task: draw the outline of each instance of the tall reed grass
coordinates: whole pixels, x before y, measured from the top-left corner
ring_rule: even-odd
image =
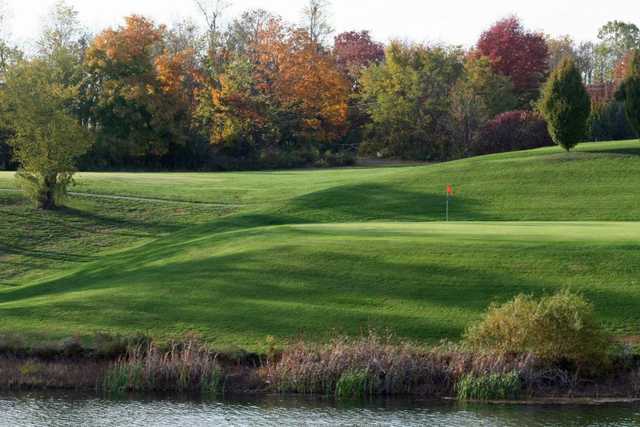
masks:
[[[458,399],[462,401],[475,400],[483,401],[498,400],[512,400],[517,399],[521,396],[522,388],[522,382],[518,373],[514,371],[506,374],[496,373],[489,375],[478,376],[470,374],[464,376],[456,383],[456,392]]]
[[[102,386],[103,390],[110,393],[139,392],[183,392],[214,393],[223,392],[225,380],[223,372],[216,359],[216,355],[204,346],[194,341],[183,343],[174,343],[165,350],[152,343],[147,345],[136,347],[110,367],[105,376]]]
[[[326,345],[314,345],[299,343],[285,349],[279,359],[270,361],[264,369],[264,377],[271,390],[282,393],[317,394],[342,398],[359,398],[376,395],[418,395],[428,397],[450,396],[461,393],[466,398],[483,399],[493,396],[497,399],[506,399],[518,395],[534,395],[552,391],[573,390],[577,385],[575,374],[547,362],[532,354],[472,353],[462,347],[450,344],[427,350],[407,344],[393,344],[390,339],[371,334],[366,337],[357,339],[339,338]],[[512,388],[507,387],[516,377],[518,381]]]
[[[450,391],[454,383],[451,370],[442,355],[436,352],[425,352],[409,344],[393,345],[389,339],[372,334],[360,339],[339,338],[326,345],[309,345],[302,343],[296,344],[284,351],[280,359],[269,363],[266,368],[266,380],[273,390],[284,393],[319,394],[328,396],[335,395],[339,397],[361,397],[367,395],[395,395],[410,394],[439,395]]]

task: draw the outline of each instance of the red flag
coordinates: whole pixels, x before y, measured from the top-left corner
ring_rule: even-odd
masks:
[[[452,185],[448,184],[450,185],[447,185],[447,194],[449,195],[453,195],[453,190]]]

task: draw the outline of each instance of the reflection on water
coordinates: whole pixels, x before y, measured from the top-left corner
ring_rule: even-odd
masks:
[[[115,400],[66,394],[23,394],[19,395],[0,395],[0,425],[5,426],[213,426],[221,425],[246,426],[264,425],[269,426],[301,425],[318,426],[368,426],[372,425],[397,426],[495,426],[516,427],[543,426],[640,426],[640,406],[626,405],[588,406],[522,406],[500,405],[464,405],[425,401],[383,401],[364,404],[338,404],[329,401],[297,398],[272,397],[249,400],[208,401],[168,398]]]

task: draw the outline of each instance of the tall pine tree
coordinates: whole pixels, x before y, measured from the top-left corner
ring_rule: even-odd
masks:
[[[540,109],[546,119],[550,133],[555,143],[561,146],[568,151],[575,147],[586,135],[587,123],[591,108],[591,101],[582,81],[581,74],[572,59],[566,57],[551,75],[545,87],[540,105]]]

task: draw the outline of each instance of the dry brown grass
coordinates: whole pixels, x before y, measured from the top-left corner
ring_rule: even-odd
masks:
[[[224,376],[215,354],[206,347],[196,341],[189,341],[185,343],[172,343],[168,349],[163,349],[152,343],[134,348],[126,355],[112,365],[107,372],[102,385],[105,391],[116,393],[131,391],[142,392],[200,392],[213,393],[224,390]]]
[[[326,345],[311,345],[299,343],[286,349],[278,359],[270,361],[261,373],[271,390],[284,393],[361,396],[372,395],[417,395],[429,397],[452,396],[456,384],[463,378],[471,376],[477,378],[516,373],[523,388],[523,393],[529,396],[542,395],[550,392],[559,393],[570,393],[580,387],[580,378],[576,372],[544,360],[532,354],[473,353],[455,345],[445,345],[429,350],[404,343],[394,344],[388,339],[372,334],[366,337],[357,339],[339,338]],[[359,390],[343,390],[346,384]]]
[[[46,360],[31,358],[23,359],[12,357],[0,357],[0,389],[11,390],[38,389],[95,389],[100,383],[108,367],[108,362],[91,360]]]

